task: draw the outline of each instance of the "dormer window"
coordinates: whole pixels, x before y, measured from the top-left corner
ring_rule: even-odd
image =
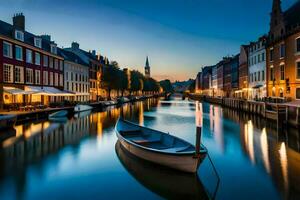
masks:
[[[51,53],[56,54],[57,54],[57,48],[56,44],[51,44]]]
[[[34,38],[34,43],[35,47],[42,48],[42,39],[40,38]]]
[[[22,41],[24,41],[24,33],[23,32],[19,30],[15,30],[15,39]]]

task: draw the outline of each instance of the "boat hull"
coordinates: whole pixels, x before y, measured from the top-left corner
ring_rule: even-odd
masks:
[[[145,149],[138,146],[136,146],[128,142],[119,134],[117,134],[119,140],[122,146],[129,152],[138,157],[142,159],[174,169],[179,170],[184,172],[193,173],[197,172],[200,162],[204,159],[206,154],[200,154],[196,156],[196,155],[192,154],[176,155],[174,154],[160,153]]]
[[[92,107],[87,105],[76,105],[74,108],[74,112],[76,113],[86,111],[92,110]]]

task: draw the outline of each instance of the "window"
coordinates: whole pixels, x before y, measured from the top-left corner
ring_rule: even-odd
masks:
[[[47,71],[43,71],[43,83],[44,85],[48,85],[48,72]]]
[[[296,88],[296,99],[300,99],[300,88]]]
[[[23,32],[19,30],[15,30],[15,39],[22,41],[24,41],[24,33]]]
[[[285,80],[285,67],[282,63],[282,65],[280,65],[280,80]]]
[[[262,53],[262,61],[265,61],[265,53]]]
[[[42,39],[40,38],[34,38],[34,46],[39,47],[37,48],[42,48]]]
[[[273,81],[274,81],[274,68],[272,66],[270,69],[270,80]]]
[[[285,44],[281,44],[280,47],[280,58],[286,57],[285,56]]]
[[[33,70],[28,68],[26,70],[26,83],[28,83],[32,84],[33,82]]]
[[[60,60],[60,70],[63,71],[63,62],[64,61]]]
[[[40,53],[35,52],[35,63],[36,65],[40,65],[41,62]]]
[[[57,86],[58,86],[59,78],[58,77],[58,73],[53,74],[55,75],[54,80],[54,85]]]
[[[54,68],[57,69],[58,69],[58,60],[56,59],[54,59]]]
[[[26,62],[28,63],[32,63],[32,51],[28,49],[26,49]]]
[[[300,61],[298,62],[297,62],[296,66],[297,64],[297,79],[300,79]]]
[[[43,65],[44,67],[48,67],[48,56],[47,55],[43,55]]]
[[[296,41],[296,52],[300,52],[300,38],[297,38]]]
[[[274,50],[272,49],[270,49],[270,61],[273,61],[273,56]]]
[[[261,62],[260,57],[260,53],[258,56],[258,63]]]
[[[258,71],[258,81],[260,81],[260,71]]]
[[[40,70],[35,70],[35,84],[40,84]]]
[[[255,71],[254,76],[255,81],[257,81],[256,73]]]
[[[53,68],[53,58],[51,57],[49,57],[49,67],[52,68]]]
[[[59,86],[63,86],[63,75],[61,73],[59,76]]]
[[[262,70],[262,81],[266,80],[265,79],[265,72],[266,71]]]
[[[3,81],[6,82],[10,83],[13,82],[13,65],[8,64],[4,64],[3,67]]]
[[[23,51],[22,47],[18,46],[15,46],[16,58],[18,60],[22,61],[23,59]]]
[[[51,44],[51,53],[56,54],[57,54],[57,49],[56,44]]]
[[[12,58],[12,44],[5,42],[3,42],[3,56],[10,58]]]
[[[24,83],[24,68],[20,66],[15,66],[15,83]]]
[[[50,72],[50,83],[49,83],[52,87],[53,85],[53,72]]]

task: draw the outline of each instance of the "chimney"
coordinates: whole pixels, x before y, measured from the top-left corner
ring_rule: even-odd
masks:
[[[24,17],[23,13],[18,13],[14,15],[13,20],[13,26],[17,29],[24,31],[25,31],[25,15]]]
[[[42,39],[50,42],[51,40],[51,36],[49,35],[44,34],[46,35],[41,35],[41,37]]]
[[[71,46],[72,50],[78,50],[79,48],[79,43],[75,42],[74,43],[73,41]]]

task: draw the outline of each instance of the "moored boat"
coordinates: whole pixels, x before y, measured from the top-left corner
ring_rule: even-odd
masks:
[[[49,114],[49,118],[57,118],[66,117],[68,115],[68,111],[66,110],[62,110]]]
[[[0,114],[0,129],[5,129],[12,128],[15,124],[17,120],[17,116],[12,114]]]
[[[85,105],[79,104],[74,107],[74,111],[75,113],[80,112],[91,110],[92,110],[92,107],[88,105]]]
[[[148,161],[156,163],[165,166],[178,170],[186,172],[193,173],[197,172],[199,165],[206,155],[207,151],[205,147],[202,145],[197,148],[193,145],[179,138],[163,132],[140,126],[120,118],[116,125],[116,130],[117,136],[122,146],[128,151],[136,156]]]

